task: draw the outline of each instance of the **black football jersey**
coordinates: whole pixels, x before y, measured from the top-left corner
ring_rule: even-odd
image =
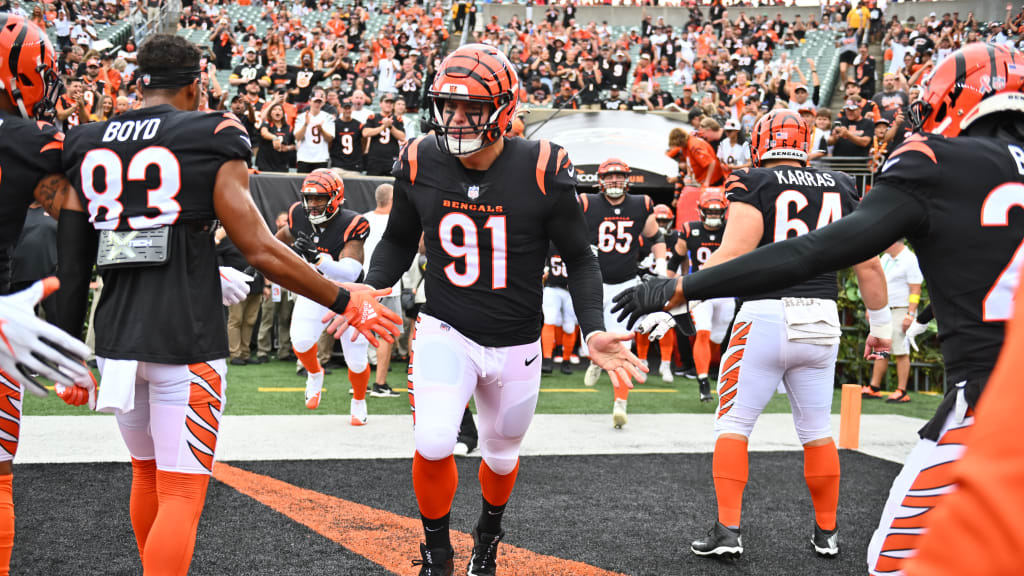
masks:
[[[939,338],[950,384],[975,377],[985,378],[995,365],[1004,338],[1005,322],[1010,316],[1024,252],[1024,144],[1017,145],[994,139],[961,137],[950,139],[934,135],[913,135],[894,151],[876,176],[876,185],[885,184],[918,198],[927,211],[927,220],[907,236],[918,258],[939,325]]]
[[[0,111],[0,294],[7,294],[9,290],[12,253],[22,231],[28,208],[34,200],[35,187],[42,178],[51,174],[61,174],[61,155],[64,143],[64,134],[49,123],[26,119],[19,116]]]
[[[580,199],[587,222],[592,245],[596,246],[603,279],[606,284],[618,284],[636,277],[643,229],[653,209],[653,202],[649,196],[632,195],[627,194],[621,204],[615,206],[611,205],[603,194],[581,194]]]
[[[842,172],[790,166],[776,166],[771,168],[741,169],[732,173],[725,183],[725,190],[728,201],[748,204],[758,209],[763,216],[764,232],[759,245],[769,244],[805,234],[839,219],[856,208],[858,194],[853,178]],[[784,289],[745,298],[749,300],[800,297],[836,299],[838,290],[835,272],[822,274],[810,280]]]
[[[388,129],[375,136],[369,137],[366,156],[366,164],[368,172],[377,167],[391,167],[398,155],[400,147],[399,143]],[[371,114],[367,119],[364,125],[365,128],[375,128],[380,127],[383,117],[378,114]],[[392,117],[395,127],[404,132],[404,122]]]
[[[428,263],[425,276],[426,301],[423,310],[483,346],[513,346],[537,341],[542,327],[542,277],[549,250],[551,219],[558,219],[564,227],[583,223],[575,197],[576,173],[564,149],[545,140],[505,139],[503,151],[486,171],[467,171],[458,159],[440,150],[434,136],[420,137],[405,147],[393,171],[396,178],[396,206],[407,201],[415,211],[423,231]],[[559,212],[566,205],[575,213],[575,221]],[[395,210],[388,226],[396,225]],[[369,276],[378,268],[374,262]]]
[[[547,279],[545,285],[551,287],[568,288],[568,275],[567,268],[562,258],[554,244],[552,242],[548,255],[547,265],[548,271]]]
[[[183,112],[165,104],[126,112],[113,120],[79,126],[66,138],[63,154],[63,168],[96,230],[136,230],[169,226],[168,260],[165,264],[103,270],[104,288],[95,316],[96,352],[98,356],[172,364],[185,364],[228,357],[227,337],[213,235],[215,218],[213,190],[218,170],[226,161],[251,159],[250,143],[244,126],[229,112]]]
[[[715,229],[706,228],[702,221],[685,222],[680,238],[685,242],[690,271],[696,271],[702,268],[712,253],[720,247],[724,233],[725,226]]]
[[[348,121],[344,121],[340,117],[335,120],[335,136],[331,143],[330,150],[331,166],[352,171],[360,171],[363,165],[362,124],[354,118]]]
[[[297,238],[300,233],[308,235],[317,245],[318,251],[329,254],[334,260],[338,260],[345,244],[349,241],[365,241],[370,232],[369,222],[359,213],[346,209],[342,209],[322,226],[315,226],[309,222],[305,209],[301,202],[296,202],[289,208],[289,228],[293,238]]]

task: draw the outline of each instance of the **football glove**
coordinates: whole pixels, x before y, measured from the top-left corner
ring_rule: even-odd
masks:
[[[87,371],[88,376],[84,379],[76,380],[76,384],[72,386],[65,386],[59,383],[55,384],[55,393],[66,403],[73,406],[80,406],[84,404],[88,404],[90,410],[96,411],[96,401],[98,390],[98,385],[91,371]]]
[[[379,346],[378,336],[391,343],[399,334],[402,320],[400,316],[379,302],[379,298],[391,294],[391,288],[375,290],[365,284],[343,283],[340,285],[349,292],[349,300],[343,311],[333,308],[322,318],[322,322],[329,323],[326,330],[337,338],[341,338],[348,326],[355,328],[358,333],[351,336],[354,342],[360,333],[375,347]]]
[[[916,352],[920,352],[916,341],[916,337],[927,331],[927,324],[923,324],[916,321],[915,319],[905,333],[906,335],[907,345]]]
[[[636,331],[647,335],[649,340],[653,341],[661,339],[666,334],[676,326],[676,322],[672,315],[667,312],[661,311],[649,314],[642,318],[635,327]]]
[[[25,386],[28,391],[38,396],[45,396],[47,392],[43,385],[34,378],[36,374],[66,386],[73,386],[78,382],[84,382],[89,372],[84,363],[91,352],[84,343],[34,315],[34,306],[60,287],[56,277],[49,277],[35,283],[25,290],[0,298],[0,369],[10,378]]]
[[[675,293],[677,278],[652,277],[646,280],[637,286],[628,288],[615,297],[612,313],[618,312],[617,321],[622,322],[628,317],[627,327],[632,328],[642,315],[663,310]]]
[[[292,248],[297,254],[308,262],[316,264],[318,260],[318,252],[316,244],[307,233],[299,232],[292,245]]]
[[[230,306],[243,301],[248,295],[250,291],[250,284],[255,278],[234,268],[225,266],[219,267],[219,273],[222,291],[222,303],[226,306]]]

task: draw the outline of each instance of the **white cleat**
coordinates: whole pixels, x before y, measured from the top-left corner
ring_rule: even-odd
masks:
[[[613,407],[613,420],[614,428],[620,429],[628,423],[627,406],[627,400],[623,399],[615,399]]]
[[[667,383],[671,383],[674,382],[674,377],[672,372],[670,362],[662,362],[660,366],[659,372],[663,381]]]
[[[360,400],[352,399],[350,402],[350,414],[351,418],[350,422],[352,426],[362,426],[366,424],[368,419],[367,407],[366,400]]]
[[[317,409],[321,401],[324,372],[322,371],[318,373],[311,373],[307,374],[307,378],[305,392],[305,403],[307,408],[311,410]]]
[[[585,373],[584,380],[584,385],[588,387],[593,387],[597,382],[601,375],[602,371],[600,367],[592,363],[587,369]]]

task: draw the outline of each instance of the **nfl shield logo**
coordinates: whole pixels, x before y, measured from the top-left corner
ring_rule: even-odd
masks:
[[[469,199],[474,200],[479,197],[480,189],[477,185],[468,186],[467,193]]]

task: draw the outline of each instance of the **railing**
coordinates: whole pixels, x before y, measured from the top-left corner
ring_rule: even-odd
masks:
[[[811,161],[811,165],[819,168],[844,172],[855,178],[859,194],[862,196],[873,185],[873,167],[870,157],[833,157],[825,156]]]
[[[148,12],[143,9],[141,1],[136,5],[140,7],[129,16],[136,46],[140,45],[150,34],[164,32],[173,33],[176,29],[177,23],[182,9],[181,0],[163,0],[156,17],[150,18]]]

